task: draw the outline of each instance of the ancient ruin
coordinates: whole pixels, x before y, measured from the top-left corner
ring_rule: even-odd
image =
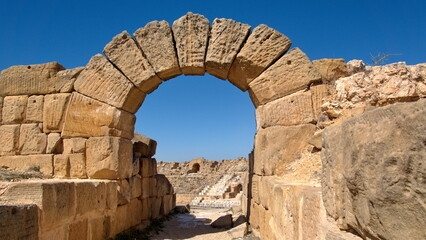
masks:
[[[131,228],[143,229],[152,220],[169,213],[176,203],[173,189],[165,177],[157,174],[154,156],[156,141],[142,136],[134,137],[135,113],[144,101],[161,83],[181,74],[190,75],[210,74],[225,79],[243,91],[248,91],[256,110],[257,131],[254,148],[248,159],[248,172],[244,177],[242,207],[254,235],[266,239],[426,239],[425,188],[424,183],[426,151],[426,64],[411,66],[399,63],[382,66],[365,66],[362,61],[345,62],[341,59],[324,59],[313,61],[299,48],[291,48],[291,39],[264,24],[254,28],[230,19],[216,19],[211,23],[202,15],[189,13],[170,24],[164,21],[153,21],[131,35],[125,31],[114,37],[101,54],[93,56],[84,68],[66,69],[56,62],[35,65],[13,66],[0,73],[0,164],[2,168],[24,171],[33,168],[54,179],[0,183],[0,239],[106,239]],[[193,164],[191,172],[203,171],[202,166]]]

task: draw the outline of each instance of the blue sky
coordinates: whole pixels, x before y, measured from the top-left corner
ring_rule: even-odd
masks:
[[[0,0],[0,70],[13,65],[23,65],[57,61],[67,68],[84,66],[93,55],[100,53],[105,45],[117,34],[124,30],[132,33],[152,20],[167,20],[170,24],[189,11],[205,15],[211,22],[216,18],[229,18],[255,26],[265,24],[285,34],[312,59],[329,58],[362,59],[370,63],[370,54],[375,55],[379,52],[402,54],[390,58],[390,62],[405,61],[409,64],[426,63],[426,13],[426,1],[419,0],[393,1],[366,1],[362,0],[352,1],[254,1],[250,0],[240,1],[95,1],[40,1]],[[158,90],[148,96],[144,104],[138,112],[136,130],[159,141],[157,160],[182,161],[203,156],[209,159],[218,160],[247,155],[252,148],[255,129],[254,108],[246,94],[226,82],[207,75],[203,77],[179,77],[162,84]]]

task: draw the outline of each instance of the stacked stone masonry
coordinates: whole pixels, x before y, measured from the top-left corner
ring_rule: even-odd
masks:
[[[28,235],[37,235],[39,239],[103,239],[150,219],[166,214],[173,206],[175,198],[171,187],[162,175],[156,174],[154,141],[146,138],[134,141],[135,113],[148,95],[164,81],[179,75],[203,75],[208,73],[229,81],[243,91],[247,90],[256,109],[257,130],[253,152],[249,157],[249,171],[243,195],[245,211],[255,233],[263,239],[355,239],[355,235],[340,230],[353,231],[364,237],[394,239],[394,232],[408,230],[387,228],[372,233],[367,222],[341,221],[341,217],[348,215],[362,221],[365,213],[358,211],[355,204],[354,210],[336,213],[327,205],[325,211],[323,205],[333,200],[322,191],[321,136],[327,127],[340,125],[346,120],[374,109],[397,102],[417,101],[426,96],[426,64],[408,66],[404,63],[373,67],[366,66],[360,61],[345,62],[338,59],[324,59],[312,62],[299,48],[290,49],[291,41],[284,35],[264,25],[257,26],[250,33],[250,26],[226,19],[215,19],[212,24],[202,15],[189,13],[170,25],[165,21],[149,23],[131,35],[126,32],[117,35],[104,49],[104,55],[95,55],[84,68],[66,69],[56,62],[34,65],[14,66],[0,72],[0,167],[23,171],[33,167],[48,176],[63,180],[55,180],[2,184],[0,188],[1,216],[10,220],[10,227],[1,225],[13,232],[0,231],[16,238],[22,237],[16,231],[16,221],[30,217]],[[414,233],[424,234],[424,226],[417,224]],[[37,207],[40,222],[34,221],[34,207],[34,203]],[[400,206],[402,210],[412,210],[408,204]],[[15,219],[10,218],[10,211],[18,212]],[[81,198],[99,200],[95,202],[83,202]],[[382,220],[380,214],[372,214],[378,221]],[[338,177],[346,169],[336,169]],[[85,177],[91,180],[65,180]],[[323,168],[336,162],[326,161]],[[353,200],[344,199],[345,204]],[[401,224],[405,228],[414,227]]]

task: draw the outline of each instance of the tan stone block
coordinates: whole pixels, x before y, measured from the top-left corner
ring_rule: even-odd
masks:
[[[132,177],[129,180],[130,187],[131,191],[131,199],[136,198],[141,196],[142,192],[142,179],[140,175],[136,175]]]
[[[141,200],[142,206],[142,211],[141,220],[146,220],[150,218],[151,217],[151,213],[149,203],[149,198],[144,198]]]
[[[292,95],[280,98],[263,105],[259,106],[256,110],[256,114],[257,128],[265,128],[278,125],[285,126],[304,124],[308,123],[312,123],[314,119],[311,96],[311,92],[306,92],[296,93]]]
[[[86,147],[86,143],[87,139],[85,138],[73,138],[69,139],[64,139],[63,141],[64,149],[64,153],[68,154],[73,153],[85,153]]]
[[[285,173],[287,165],[291,162],[300,158],[302,152],[306,150],[308,146],[307,139],[315,132],[315,125],[305,124],[306,125],[292,126],[275,126],[264,129],[260,129],[256,135],[255,139],[254,162],[254,173],[261,175],[277,175]]]
[[[11,124],[22,123],[24,120],[26,107],[28,99],[28,96],[5,96],[3,102],[2,119],[2,123],[5,124]]]
[[[313,64],[318,71],[321,75],[324,83],[330,82],[338,79],[342,77],[347,77],[348,75],[348,70],[344,59],[343,58],[337,59],[329,59],[323,58],[325,59],[321,59],[312,61]]]
[[[161,198],[157,197],[150,197],[149,199],[149,203],[151,214],[150,213],[151,219],[158,219],[160,217],[161,203],[162,203]]]
[[[147,157],[149,158],[155,155],[156,151],[157,143],[156,141],[143,135],[136,132],[135,133],[132,142],[134,145],[134,150],[132,151],[139,153],[143,157]]]
[[[133,34],[138,44],[147,58],[150,63],[157,74],[161,79],[166,80],[182,74],[178,64],[177,55],[174,43],[171,29],[169,25],[166,21],[154,21],[149,23],[144,27],[139,29]]]
[[[228,77],[230,82],[232,83],[243,91],[248,90],[248,84],[258,76],[276,60],[284,54],[291,46],[291,41],[286,36],[271,28],[262,24],[255,28],[238,54],[232,64]]]
[[[89,235],[91,240],[100,240],[109,239],[110,237],[114,237],[113,232],[113,228],[116,226],[113,226],[112,217],[110,216],[102,216],[100,217],[95,218],[89,220]]]
[[[69,93],[61,93],[57,94],[46,95],[44,99],[43,118],[43,131],[47,133],[52,132],[61,132],[63,127],[63,123],[65,118],[65,113],[71,94]]]
[[[164,195],[172,194],[172,186],[171,184],[165,175],[161,174],[158,174],[154,176],[156,179],[156,190],[159,197],[166,196]]]
[[[68,231],[69,235],[68,236],[68,240],[79,240],[88,239],[88,223],[87,219],[83,219],[83,220],[78,221],[70,224],[69,227]]]
[[[299,48],[294,48],[287,53],[250,83],[249,86],[249,91],[251,99],[256,107],[271,101],[304,89],[307,89],[308,85],[314,82],[321,81],[321,76],[305,54]]]
[[[155,73],[148,61],[144,56],[131,36],[125,30],[123,32],[115,36],[110,43],[106,45],[103,51],[109,60],[137,87],[142,91],[146,93],[150,93],[159,87],[162,81],[160,79]]]
[[[142,177],[146,178],[147,177],[151,177],[157,174],[157,170],[156,161],[154,158],[141,158],[141,162],[142,168],[141,173],[142,171]]]
[[[41,154],[46,153],[47,141],[47,136],[46,134],[42,132],[42,129],[41,124],[33,123],[35,124],[25,124],[21,125],[20,129],[19,148],[21,155],[36,154]]]
[[[43,121],[43,110],[44,96],[42,95],[34,95],[29,97],[27,102],[26,113],[25,122],[30,123],[39,123]]]
[[[330,95],[330,86],[328,85],[322,84],[320,85],[315,85],[310,87],[312,94],[312,100],[314,115],[315,119],[316,117],[317,119],[321,112],[321,106],[323,103],[325,98]]]
[[[118,206],[116,212],[116,217],[115,221],[116,225],[115,227],[116,233],[120,233],[130,227],[129,220],[128,215],[129,217],[129,204],[125,204],[127,205]]]
[[[83,71],[84,67],[79,67],[71,69],[63,70],[57,73],[55,88],[56,92],[66,93],[71,92],[74,90],[74,83],[79,74]]]
[[[208,47],[205,64],[206,64],[206,72],[221,79],[227,79],[228,73],[232,63],[250,33],[250,25],[240,23],[230,19],[218,18],[213,21]]]
[[[174,21],[172,28],[177,51],[180,68],[185,75],[204,75],[205,70],[204,61],[206,54],[208,38],[210,27],[208,19],[201,15],[188,12],[186,15]]]
[[[141,221],[141,219],[143,208],[141,200],[140,200],[136,198],[131,200],[129,206],[129,217],[128,221],[129,221],[131,227],[138,225]]]
[[[54,155],[54,176],[57,178],[66,178],[70,177],[70,165],[69,156],[60,154],[61,155]]]
[[[4,97],[0,96],[0,123],[2,123],[2,116],[3,102],[3,98]]]
[[[0,74],[0,96],[22,95],[37,94],[46,94],[55,92],[55,87],[56,75],[58,71],[64,70],[63,66],[56,62],[52,62],[48,63],[35,65],[27,65],[13,66],[7,69],[3,70]]]
[[[133,169],[132,172],[132,176],[139,175],[137,174],[141,174],[141,167],[140,160],[139,158],[135,159],[134,157],[132,164]]]
[[[107,195],[106,186],[105,182],[96,181],[90,180],[83,181],[79,181],[75,182],[76,200],[76,215],[84,215],[92,211],[103,211],[106,207],[106,203]]]
[[[120,179],[122,180],[117,180],[117,203],[119,205],[124,205],[129,203],[131,198],[131,190],[132,190],[128,180],[126,179]]]
[[[74,86],[77,91],[85,95],[129,112],[134,113],[139,109],[145,97],[145,94],[137,88],[106,59],[102,55],[98,54],[91,58],[85,69],[80,74],[75,82]]]
[[[160,211],[162,216],[165,216],[169,214],[173,209],[173,195],[166,195],[162,197],[162,201],[163,201],[162,207]]]
[[[34,204],[15,204],[13,205],[0,205],[0,239],[8,240],[9,239],[26,239],[30,240],[34,239],[38,239],[39,226],[38,217],[38,207]]]
[[[78,93],[74,92],[72,95],[65,119],[62,136],[67,138],[72,137],[112,136],[123,137],[129,139],[133,139],[134,125],[136,119],[134,115],[111,106]]]
[[[18,150],[19,136],[20,125],[0,125],[0,156],[10,155],[14,155],[18,154]]]
[[[149,187],[150,197],[157,197],[158,195],[157,183],[157,179],[154,177],[150,177],[149,180]]]
[[[69,232],[68,225],[63,225],[56,228],[47,230],[42,230],[40,234],[39,235],[39,239],[42,240],[51,240],[64,239],[68,239],[68,234]]]
[[[37,155],[15,156],[4,156],[0,157],[0,165],[1,167],[15,170],[20,171],[26,171],[31,168],[32,169],[37,168],[42,173],[48,176],[52,176],[53,172],[53,155],[49,154],[45,154],[43,155]]]
[[[117,181],[107,181],[106,184],[107,197],[106,202],[106,208],[114,211],[117,207],[118,203],[118,198],[117,193],[118,189],[118,185]]]
[[[149,198],[150,196],[151,190],[150,190],[151,188],[150,183],[151,185],[150,178],[148,177],[143,177],[142,180],[142,192],[141,194],[142,198]]]
[[[86,169],[86,163],[85,154],[83,153],[80,153],[76,154],[69,154],[70,172],[70,177],[73,178],[87,178]]]
[[[63,145],[61,135],[60,137],[60,133],[49,133],[47,137],[47,144],[46,153],[51,153],[58,154],[62,153],[63,149]]]
[[[118,179],[129,178],[132,172],[132,149],[133,147],[131,141],[123,138],[113,137],[94,137],[88,139],[86,143],[86,170],[89,178]]]

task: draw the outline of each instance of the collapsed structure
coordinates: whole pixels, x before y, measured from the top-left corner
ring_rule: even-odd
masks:
[[[0,166],[12,169],[24,169],[34,166],[47,175],[70,179],[14,183],[2,183],[0,189],[1,216],[0,233],[4,239],[104,239],[133,226],[143,225],[142,221],[168,212],[173,205],[173,194],[163,177],[155,175],[155,165],[149,154],[134,162],[136,145],[132,143],[136,112],[147,95],[155,90],[162,82],[179,75],[202,75],[207,72],[221,79],[226,79],[243,91],[248,90],[256,110],[257,129],[254,150],[249,157],[249,171],[246,177],[242,204],[254,233],[264,239],[353,239],[361,237],[375,239],[425,239],[424,177],[426,101],[422,99],[426,94],[426,65],[407,66],[403,63],[374,67],[365,67],[362,62],[324,59],[312,62],[298,47],[290,50],[291,42],[285,35],[262,24],[255,28],[227,19],[215,19],[211,26],[205,16],[189,13],[174,22],[171,28],[166,21],[153,21],[131,35],[125,31],[117,36],[104,48],[104,55],[95,55],[85,67],[65,70],[59,63],[9,67],[0,73],[0,107],[1,111]]]

